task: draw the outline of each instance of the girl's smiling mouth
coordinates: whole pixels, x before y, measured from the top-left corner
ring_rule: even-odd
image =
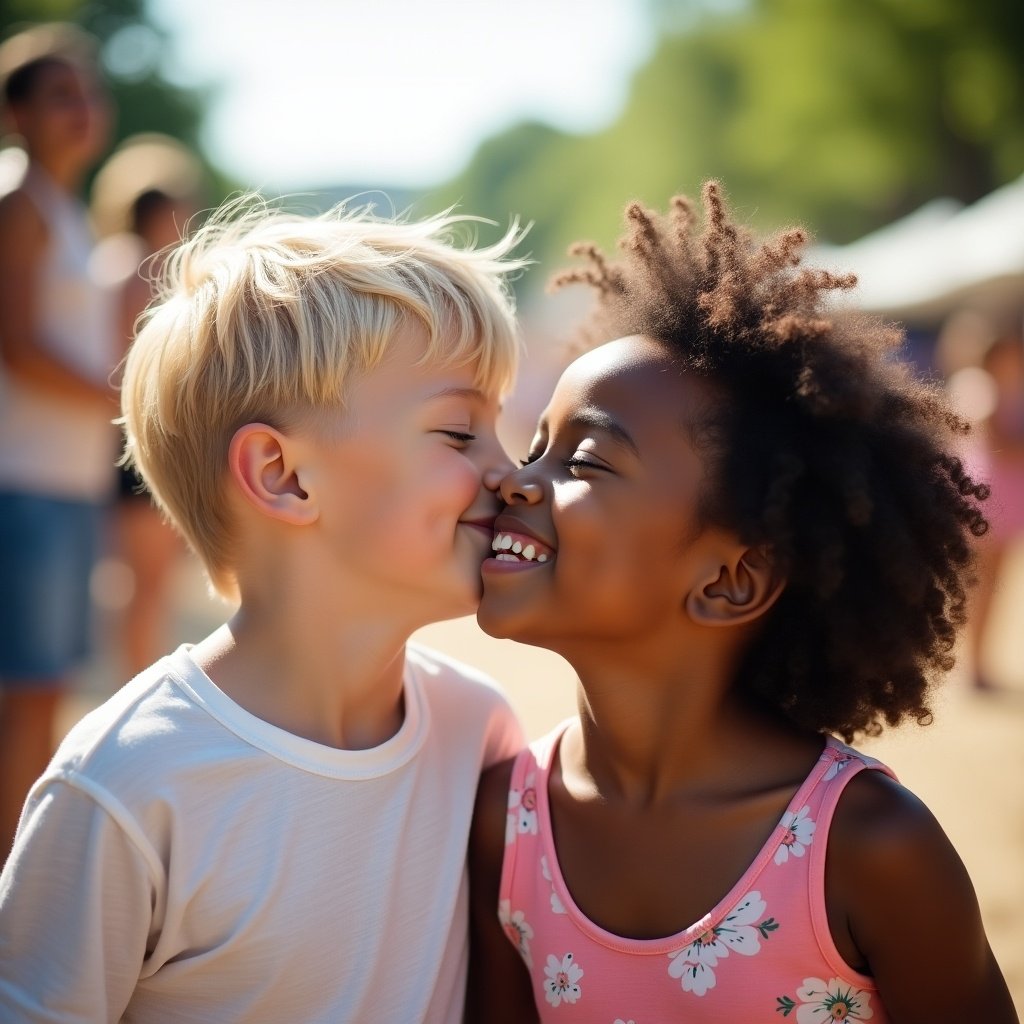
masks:
[[[499,567],[510,568],[514,565],[525,567],[552,563],[556,552],[555,548],[541,539],[520,519],[506,513],[498,516],[494,523],[493,537],[491,546],[493,554],[484,564],[493,570]]]
[[[494,557],[497,561],[534,562],[543,563],[548,561],[552,553],[547,547],[534,538],[516,533],[499,531],[495,533],[492,543],[492,550],[496,553]]]

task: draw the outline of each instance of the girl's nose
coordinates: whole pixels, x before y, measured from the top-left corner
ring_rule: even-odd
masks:
[[[530,479],[528,475],[528,467],[523,467],[506,475],[500,484],[499,492],[503,500],[507,505],[518,504],[533,504],[541,500],[543,494],[543,490],[540,484]]]

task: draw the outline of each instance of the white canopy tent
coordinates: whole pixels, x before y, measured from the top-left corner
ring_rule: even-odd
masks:
[[[966,207],[951,199],[936,199],[906,217],[846,246],[816,246],[809,255],[807,263],[842,272],[852,271],[858,275],[858,285],[849,298],[859,308],[915,322],[934,322],[964,306],[1019,314],[1024,305],[1024,176]]]

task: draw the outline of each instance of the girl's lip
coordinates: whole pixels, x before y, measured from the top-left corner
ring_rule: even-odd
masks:
[[[499,534],[511,534],[532,541],[547,553],[553,556],[556,550],[555,545],[541,536],[527,525],[524,521],[515,516],[501,513],[493,522],[493,532],[495,536]]]
[[[545,562],[520,560],[500,560],[492,555],[483,561],[481,571],[485,574],[505,574],[529,571],[547,567],[553,564],[553,558]]]

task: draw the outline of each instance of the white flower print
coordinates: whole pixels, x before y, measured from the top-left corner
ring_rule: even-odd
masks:
[[[554,888],[553,879],[548,864],[546,856],[542,855],[540,863],[543,877],[551,884],[550,901],[551,911],[556,914],[565,914],[566,912],[564,905]]]
[[[506,834],[506,845],[512,844],[517,834],[537,834],[536,792],[535,787],[535,773],[530,773],[525,780],[525,785],[522,790],[510,789],[508,805],[508,816]]]
[[[575,1004],[581,997],[581,988],[578,983],[585,973],[573,960],[573,955],[570,951],[560,961],[553,955],[548,955],[545,971],[546,978],[544,982],[545,998],[554,1008],[563,1002]]]
[[[763,918],[767,906],[758,891],[752,891],[715,927],[707,930],[687,946],[668,954],[670,961],[668,972],[671,977],[680,979],[683,990],[702,996],[718,984],[714,969],[719,960],[726,958],[732,952],[751,957],[760,950],[760,938],[766,938],[780,926],[773,918]]]
[[[673,952],[668,954],[671,960],[668,970],[670,976],[681,980],[683,991],[688,991],[703,997],[710,989],[715,987],[717,981],[713,970],[704,963],[695,961],[688,961],[684,955],[686,949]]]
[[[499,904],[498,918],[507,936],[516,947],[528,968],[533,968],[529,945],[534,936],[533,929],[525,919],[523,911],[519,910],[512,912],[510,900],[501,900]]]
[[[802,857],[807,847],[811,844],[816,827],[814,820],[809,817],[809,806],[804,806],[798,813],[788,812],[783,816],[781,823],[786,830],[780,843],[774,855],[774,861],[777,865],[785,863],[791,855],[797,857]]]
[[[796,1008],[796,1024],[822,1024],[822,1022],[843,1021],[857,1022],[870,1020],[873,1016],[869,994],[838,978],[833,978],[826,982],[818,978],[805,978],[802,987],[797,990],[796,997],[802,1001],[799,1006],[790,997],[779,997],[779,1009],[785,1017]]]
[[[823,781],[829,781],[833,779],[851,763],[854,759],[853,755],[845,754],[839,754],[833,761],[823,777]]]

